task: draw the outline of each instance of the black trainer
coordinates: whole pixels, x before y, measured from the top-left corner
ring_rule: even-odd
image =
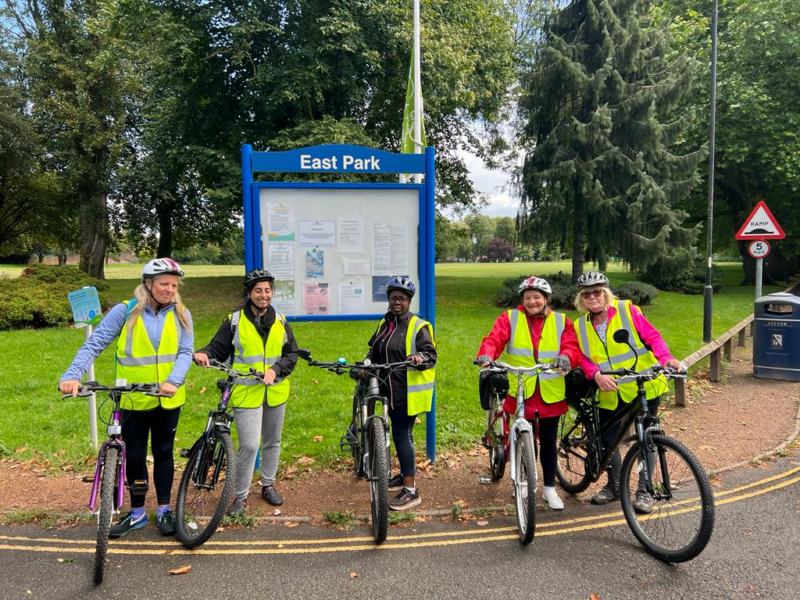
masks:
[[[271,505],[276,506],[281,506],[284,501],[282,495],[277,491],[273,485],[271,485],[262,487],[262,497],[265,501]]]
[[[398,473],[398,474],[392,477],[388,481],[388,491],[393,492],[400,491],[404,486],[404,480],[402,474]]]
[[[418,489],[412,492],[409,488],[404,487],[396,497],[389,500],[389,508],[398,511],[406,510],[418,505],[421,503],[421,497]]]
[[[109,532],[109,537],[113,539],[119,538],[124,536],[131,531],[140,529],[146,526],[148,521],[146,512],[145,511],[139,519],[133,520],[133,512],[131,511],[124,515],[119,522],[111,526]]]
[[[174,516],[171,510],[167,510],[159,517],[157,517],[157,526],[162,536],[170,536],[176,534],[176,528]]]

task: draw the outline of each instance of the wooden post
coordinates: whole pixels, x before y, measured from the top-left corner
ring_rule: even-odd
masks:
[[[716,348],[710,355],[710,381],[715,382],[719,382],[721,377],[721,370],[720,349]]]
[[[739,330],[738,335],[738,346],[740,347],[744,347],[746,343],[746,326]]]
[[[732,348],[732,338],[730,338],[724,342],[723,346],[724,354],[724,360],[729,361],[731,360]]]
[[[686,407],[686,385],[685,387],[686,379],[675,378],[674,381],[674,393],[675,405],[681,407]]]

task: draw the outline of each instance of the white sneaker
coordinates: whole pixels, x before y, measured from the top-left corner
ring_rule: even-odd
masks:
[[[556,510],[563,510],[564,506],[563,502],[556,491],[554,487],[545,487],[542,498],[546,501],[551,509]]]

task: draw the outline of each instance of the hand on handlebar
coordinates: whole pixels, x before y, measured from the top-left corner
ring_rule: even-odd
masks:
[[[168,382],[164,382],[160,387],[159,394],[164,396],[171,397],[175,395],[178,391],[178,387]]]
[[[204,353],[200,352],[196,352],[193,356],[194,362],[199,366],[204,367],[208,367],[210,363],[210,357]]]
[[[617,385],[613,377],[607,375],[603,375],[600,371],[597,371],[594,376],[594,380],[602,392],[603,391],[609,392],[618,390]]]
[[[677,359],[672,359],[665,362],[663,366],[666,368],[671,369],[678,373],[686,372],[683,366]]]
[[[59,383],[59,390],[63,396],[70,396],[77,397],[80,390],[81,385],[80,381],[76,380],[66,380]]]
[[[407,361],[415,365],[419,365],[428,360],[427,356],[421,353],[417,353],[407,357]]]
[[[493,362],[491,357],[487,355],[479,355],[476,360],[475,363],[482,367],[486,367],[488,366]]]
[[[271,367],[264,374],[263,379],[264,385],[272,385],[277,376],[277,373]]]

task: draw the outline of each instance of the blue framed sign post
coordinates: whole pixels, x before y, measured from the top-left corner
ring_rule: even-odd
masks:
[[[435,259],[434,244],[435,210],[434,195],[435,189],[434,148],[426,148],[424,154],[391,153],[361,146],[335,144],[315,146],[284,152],[254,152],[250,145],[244,143],[241,148],[243,204],[246,270],[264,267],[264,242],[262,236],[261,193],[287,193],[296,197],[306,192],[309,198],[317,194],[353,194],[388,207],[395,202],[398,193],[416,191],[418,196],[418,213],[416,249],[419,284],[419,315],[435,326]],[[357,183],[277,182],[254,182],[253,174],[258,172],[291,173],[418,174],[424,175],[424,183]],[[359,314],[341,314],[287,315],[289,321],[380,320],[384,314],[373,310]],[[435,460],[436,395],[434,390],[432,409],[426,416],[426,452],[431,461]],[[324,206],[330,210],[330,200]],[[338,211],[347,213],[344,206]],[[400,276],[408,273],[392,273]]]

